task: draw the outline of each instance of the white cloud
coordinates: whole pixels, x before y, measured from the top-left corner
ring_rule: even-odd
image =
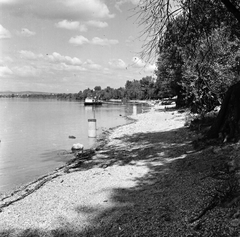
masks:
[[[10,32],[1,25],[0,26],[0,39],[4,39],[11,38],[11,36]]]
[[[77,21],[72,21],[65,20],[61,21],[55,24],[56,26],[56,27],[60,28],[64,28],[70,30],[74,30],[78,29],[79,25],[79,22]]]
[[[18,30],[17,34],[24,37],[28,37],[36,35],[36,32],[34,32],[26,28],[22,28],[20,32]]]
[[[82,23],[81,25],[79,21],[72,21],[65,20],[61,21],[55,24],[57,26],[55,27],[62,28],[70,30],[78,30],[82,32],[86,32],[87,30],[87,26],[83,24]]]
[[[41,54],[36,54],[31,51],[23,50],[19,51],[19,52],[22,58],[33,60],[34,59],[38,59],[43,60],[54,63],[64,63],[70,65],[81,65],[82,63],[80,59],[76,57],[64,56],[56,52],[52,53],[53,54],[48,54],[44,56]]]
[[[19,52],[22,58],[29,59],[34,59],[41,58],[44,56],[41,54],[36,54],[30,51],[24,50],[20,50]]]
[[[59,1],[53,0],[40,0],[42,1],[34,0],[21,0],[16,1],[12,0],[8,1],[4,0],[0,0],[1,7],[4,11],[8,11],[16,15],[29,15],[34,17],[56,19],[88,20],[97,19],[109,19],[115,17],[110,12],[106,4],[101,0],[57,0]]]
[[[15,75],[22,77],[28,77],[30,76],[35,77],[39,75],[40,74],[40,70],[30,65],[25,65],[23,66],[19,66],[12,68],[13,71]]]
[[[25,76],[30,76],[34,77],[38,76],[43,73],[54,74],[56,71],[61,72],[59,71],[70,73],[71,71],[74,72],[82,72],[90,70],[98,71],[102,69],[102,66],[96,63],[89,59],[84,62],[83,62],[79,59],[80,58],[61,55],[60,53],[55,52],[51,54],[44,55],[40,54],[36,54],[30,51],[24,50],[19,51],[19,52],[22,58],[32,61],[30,62],[33,63],[35,62],[32,60],[37,60],[37,63],[33,64],[30,66],[15,67],[13,73],[22,77]]]
[[[108,23],[106,22],[97,21],[91,20],[92,21],[88,21],[87,24],[91,26],[93,26],[99,28],[103,28],[108,27]]]
[[[109,65],[114,68],[121,69],[126,69],[127,66],[125,62],[121,59],[113,59],[109,61]]]
[[[86,32],[88,29],[86,25],[82,24],[81,24],[78,29],[80,32]]]
[[[118,11],[122,12],[121,8],[120,7],[127,1],[122,0],[120,1],[119,1],[115,3],[115,7]]]
[[[56,52],[55,51],[52,55],[48,55],[48,59],[49,59],[53,62],[61,62],[72,65],[81,65],[82,63],[80,59],[76,57],[72,58],[68,56],[63,56],[60,54]]]
[[[7,66],[0,66],[0,77],[5,77],[9,75],[13,74],[12,70],[8,68],[10,67]]]
[[[103,74],[112,74],[112,71],[108,68],[104,68],[103,70]]]
[[[63,20],[59,22],[54,25],[59,28],[63,28],[69,30],[79,30],[81,32],[86,32],[88,29],[87,25],[88,26],[99,28],[103,28],[108,27],[108,23],[106,22],[99,21],[93,20],[88,21],[81,24],[80,23],[79,21],[73,21]]]
[[[119,43],[119,41],[114,39],[108,39],[106,38],[102,39],[98,37],[94,37],[91,42],[92,44],[97,45],[105,46],[110,45],[114,45]]]
[[[86,69],[81,66],[75,65],[69,65],[65,63],[60,63],[60,64],[53,68],[53,69],[57,70],[70,71],[86,71]]]
[[[128,3],[133,3],[131,4],[136,5],[140,4],[141,1],[144,1],[142,0],[118,0],[115,4],[115,8],[121,12],[122,12],[121,8],[120,8],[123,4]]]
[[[145,72],[154,72],[157,68],[155,64],[147,64],[145,68]]]
[[[89,43],[89,40],[83,36],[82,35],[78,35],[80,36],[71,37],[69,41],[69,43],[73,44],[77,46],[80,46],[84,44]]]
[[[132,60],[133,63],[132,66],[138,68],[143,68],[145,72],[154,72],[155,69],[156,71],[156,65],[154,64],[150,64],[145,62],[141,59],[137,57],[133,57]]]
[[[98,70],[102,69],[102,66],[93,62],[93,61],[89,59],[83,63],[83,66],[90,69]]]
[[[100,0],[67,0],[69,1],[64,1],[64,4],[68,7],[72,9],[75,9],[78,13],[79,14],[87,14],[90,18],[91,20],[91,17],[96,18],[112,18],[115,16],[112,14],[110,14],[109,10],[106,4],[104,3]]]
[[[5,63],[12,63],[13,61],[13,59],[11,57],[7,56],[0,58],[0,64],[3,65]]]
[[[132,58],[133,66],[136,67],[140,68],[145,67],[146,63],[141,59],[137,57],[134,57]]]
[[[10,4],[15,3],[18,1],[16,0],[0,0],[0,4]]]
[[[128,45],[134,42],[134,37],[133,36],[129,36],[126,40],[125,42],[128,44],[126,45]]]
[[[131,3],[135,5],[140,4],[140,2],[143,0],[130,0]]]
[[[88,39],[81,35],[80,35],[78,36],[77,36],[70,38],[69,43],[73,44],[77,46],[82,46],[84,44],[90,44],[104,46],[114,45],[119,43],[119,41],[114,39],[108,39],[106,38],[102,39],[98,37],[94,37],[92,40],[88,40]]]
[[[27,77],[31,76],[34,77],[38,76],[43,73],[49,73],[51,74],[55,72],[53,71],[61,71],[72,72],[70,71],[81,72],[91,70],[97,71],[102,70],[103,70],[103,67],[89,59],[84,62],[83,62],[79,59],[80,58],[61,55],[60,53],[54,52],[55,53],[45,55],[41,54],[37,54],[31,51],[23,50],[19,51],[19,52],[22,59],[30,60],[32,64],[30,66],[28,61],[21,60],[24,64],[25,62],[25,66],[21,66],[15,67],[13,69],[13,73],[21,77],[25,76]],[[37,59],[37,62],[32,61]]]

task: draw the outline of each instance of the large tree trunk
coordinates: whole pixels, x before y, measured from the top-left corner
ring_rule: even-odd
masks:
[[[207,134],[207,138],[215,138],[219,137],[220,133],[223,136],[224,140],[233,141],[238,141],[240,136],[239,124],[240,116],[240,82],[238,82],[230,87],[226,93],[225,97],[222,104],[221,108],[217,117]]]
[[[240,136],[239,124],[240,116],[240,81],[229,88],[223,101],[221,108],[217,117],[215,121],[210,129],[207,134],[207,138],[215,138],[219,136],[219,133],[223,135],[224,139],[229,141],[231,140],[238,141]],[[222,0],[220,1],[224,4],[228,11],[232,13],[236,20],[240,23],[240,10],[229,0]]]

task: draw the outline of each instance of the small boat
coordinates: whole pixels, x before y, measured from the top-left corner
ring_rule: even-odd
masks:
[[[84,102],[84,104],[85,106],[90,105],[102,105],[102,102],[93,97],[87,97]]]

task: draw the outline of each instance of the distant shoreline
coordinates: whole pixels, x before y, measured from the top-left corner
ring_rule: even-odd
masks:
[[[0,99],[3,98],[13,98],[32,99],[51,99],[64,100],[75,101],[84,102],[84,100],[82,99],[77,99],[77,93],[48,93],[30,92],[28,93],[24,92],[16,93],[18,92],[10,93],[4,92],[0,92]],[[109,100],[102,100],[100,101],[104,104],[117,104],[115,105],[124,104],[148,104],[152,102],[150,101],[159,101],[157,100],[126,100],[122,101],[121,99],[111,99]]]

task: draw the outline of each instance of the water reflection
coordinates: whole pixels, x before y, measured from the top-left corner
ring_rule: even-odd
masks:
[[[126,112],[126,107],[113,105],[104,105],[99,107],[85,106],[81,102],[49,100],[28,100],[16,98],[12,99],[0,99],[0,192],[8,191],[18,185],[23,184],[51,171],[56,168],[64,164],[71,157],[63,151],[71,151],[71,148],[74,143],[83,143],[85,150],[95,145],[96,138],[88,138],[88,119],[96,117],[97,121],[97,135],[99,136],[103,128],[106,129],[123,124],[127,122],[125,116],[132,113]],[[77,139],[69,139],[69,136],[73,136]]]

